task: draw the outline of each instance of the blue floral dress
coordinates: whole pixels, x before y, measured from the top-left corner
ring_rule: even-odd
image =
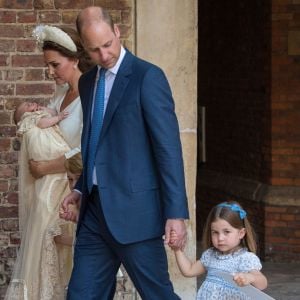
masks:
[[[197,300],[249,300],[249,297],[237,288],[213,273],[217,271],[232,273],[243,272],[248,272],[252,270],[261,270],[262,266],[259,258],[253,253],[248,251],[247,248],[242,248],[231,254],[222,254],[214,248],[210,248],[203,253],[200,260],[207,271],[206,277],[197,294]]]

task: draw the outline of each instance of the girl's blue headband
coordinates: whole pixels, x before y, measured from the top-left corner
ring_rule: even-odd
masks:
[[[232,211],[237,212],[238,212],[241,219],[243,220],[247,215],[247,214],[240,206],[236,204],[222,203],[217,206],[219,207],[226,207],[231,209]]]

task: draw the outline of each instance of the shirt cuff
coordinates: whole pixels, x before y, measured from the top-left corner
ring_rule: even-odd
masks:
[[[76,147],[72,149],[64,154],[66,159],[68,159],[81,151],[82,150],[78,147]]]

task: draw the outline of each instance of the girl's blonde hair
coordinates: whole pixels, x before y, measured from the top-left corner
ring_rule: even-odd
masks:
[[[82,161],[82,157],[80,152],[79,152],[69,158],[65,160],[64,165],[67,171],[74,174],[79,174],[81,173],[83,168]]]
[[[234,201],[228,201],[217,205],[211,209],[205,224],[203,233],[202,242],[203,250],[213,247],[211,236],[211,223],[212,223],[219,219],[222,219],[226,221],[233,227],[237,229],[245,228],[246,233],[244,237],[241,242],[244,247],[247,247],[250,252],[256,253],[257,247],[255,235],[253,228],[248,220],[247,215],[245,211],[240,204]]]

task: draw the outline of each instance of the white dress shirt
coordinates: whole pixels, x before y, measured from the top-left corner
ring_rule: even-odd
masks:
[[[111,68],[106,71],[105,76],[105,91],[104,104],[104,108],[103,119],[105,114],[109,98],[114,81],[120,66],[123,60],[126,53],[125,49],[121,46],[121,49],[119,58],[116,64]],[[95,96],[96,92],[97,83],[100,75],[100,70],[101,68],[98,64],[98,69],[97,74],[95,79],[94,90],[93,102],[93,106],[94,107]],[[94,167],[93,174],[93,184],[97,186],[96,170]],[[91,118],[92,118],[93,112],[93,108],[92,108]]]

